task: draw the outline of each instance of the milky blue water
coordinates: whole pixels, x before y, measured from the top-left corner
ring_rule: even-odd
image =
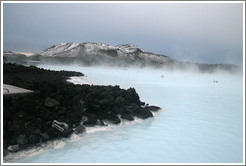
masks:
[[[113,125],[108,127],[96,128],[88,128],[87,133],[78,136],[74,135],[70,139],[66,139],[49,143],[52,145],[42,149],[37,149],[27,153],[18,153],[21,158],[11,162],[44,163],[239,163],[243,162],[243,77],[239,75],[219,74],[207,74],[172,72],[168,72],[159,70],[145,69],[119,69],[100,67],[56,66],[41,65],[41,67],[57,70],[75,70],[84,73],[87,77],[74,77],[71,81],[75,83],[84,83],[106,85],[120,85],[121,88],[127,88],[134,87],[139,95],[141,100],[152,105],[160,106],[162,109],[155,117],[147,120],[137,120],[134,122],[124,122],[119,125]],[[218,83],[213,82],[218,79]]]

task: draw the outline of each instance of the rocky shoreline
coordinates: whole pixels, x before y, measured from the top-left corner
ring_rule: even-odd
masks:
[[[9,94],[3,96],[3,152],[5,157],[10,152],[16,152],[30,147],[39,146],[43,143],[48,141],[70,136],[73,133],[77,134],[85,132],[85,126],[103,126],[108,123],[117,124],[121,123],[121,119],[132,121],[135,117],[145,119],[153,117],[152,112],[160,110],[158,106],[151,106],[141,101],[137,93],[134,88],[122,89],[118,86],[105,86],[83,85],[75,85],[66,81],[70,76],[83,76],[83,74],[78,72],[62,71],[55,71],[40,69],[34,66],[27,67],[15,64],[3,63],[3,83],[20,87],[34,91],[34,93],[22,94]]]

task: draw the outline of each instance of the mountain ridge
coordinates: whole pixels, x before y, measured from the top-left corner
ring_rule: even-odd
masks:
[[[238,66],[231,64],[207,64],[187,62],[182,62],[171,58],[165,55],[146,52],[141,49],[137,46],[133,44],[121,44],[114,46],[106,44],[100,43],[90,42],[76,43],[71,42],[67,43],[61,43],[50,47],[42,51],[35,53],[31,56],[25,56],[7,51],[4,52],[4,60],[7,61],[9,60],[14,61],[35,61],[45,63],[80,63],[85,66],[102,65],[107,65],[118,67],[127,67],[131,66],[144,67],[148,67],[161,68],[171,70],[197,70],[201,72],[213,72],[217,70],[224,70],[229,72],[238,70]]]
[[[53,46],[35,54],[33,55],[39,55],[47,57],[75,57],[83,55],[89,55],[96,54],[102,56],[108,56],[122,58],[128,58],[132,60],[136,60],[134,58],[151,61],[156,61],[154,62],[161,61],[163,62],[168,61],[174,61],[174,60],[167,56],[159,54],[149,53],[151,52],[146,52],[142,50],[137,46],[132,44],[121,44],[114,46],[109,45],[100,43],[89,42],[79,43],[73,43],[69,42],[71,43],[61,43]],[[152,56],[151,58],[149,57]]]

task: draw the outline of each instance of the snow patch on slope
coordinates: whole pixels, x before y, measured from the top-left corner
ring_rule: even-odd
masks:
[[[83,47],[84,45],[85,51],[85,52],[90,53],[96,53],[100,50],[113,50],[118,48],[116,47],[104,44],[93,43],[91,42],[85,42],[87,43],[82,43]]]
[[[57,45],[55,45],[41,52],[37,53],[39,55],[54,57],[55,56],[58,54],[63,53],[67,51],[69,51],[73,49],[79,45],[79,43],[61,43]]]
[[[87,42],[83,43],[61,43],[57,45],[55,45],[43,51],[36,54],[37,55],[41,55],[45,57],[75,57],[87,55],[95,55],[113,58],[117,57],[123,59],[127,59],[133,61],[141,61],[159,63],[163,63],[173,61],[172,59],[166,56],[159,55],[142,51],[142,50],[135,45],[131,44],[122,44],[114,46],[103,44],[91,42]]]
[[[131,53],[139,51],[141,52],[143,51],[136,46],[137,45],[129,44],[123,44],[115,46],[119,48],[119,50],[120,50],[125,53]]]

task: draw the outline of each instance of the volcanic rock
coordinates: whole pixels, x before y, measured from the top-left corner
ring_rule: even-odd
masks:
[[[59,105],[59,102],[56,100],[52,98],[48,97],[47,97],[45,101],[45,106],[48,107],[53,107]]]

